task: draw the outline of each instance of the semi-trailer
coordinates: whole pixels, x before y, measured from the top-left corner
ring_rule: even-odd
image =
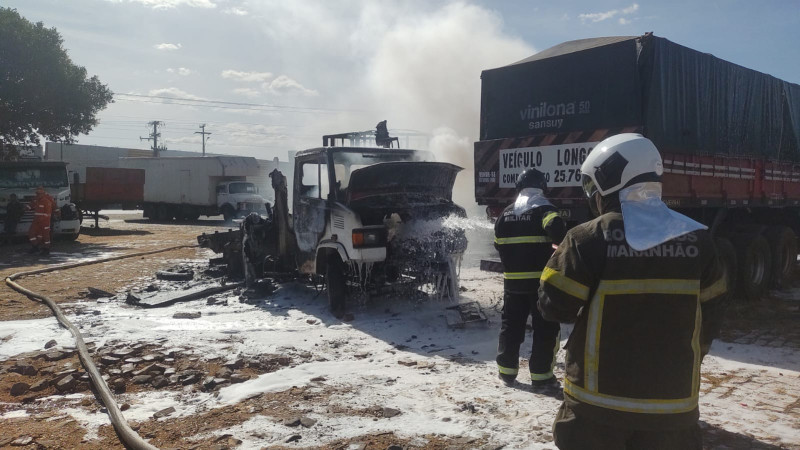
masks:
[[[572,225],[590,218],[581,184],[580,166],[596,144],[611,135],[637,131],[652,140],[660,150],[664,162],[663,199],[671,207],[707,225],[716,237],[717,247],[727,265],[730,281],[738,284],[740,294],[755,299],[771,286],[778,285],[788,277],[797,260],[797,234],[800,230],[800,86],[675,43],[649,33],[642,36],[603,37],[566,42],[509,65],[482,72],[480,140],[474,144],[476,202],[487,207],[487,214],[495,217],[515,196],[514,183],[526,166],[545,171],[553,202]]]

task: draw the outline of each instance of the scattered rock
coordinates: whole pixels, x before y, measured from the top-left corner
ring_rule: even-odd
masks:
[[[132,292],[128,292],[125,302],[130,305],[139,305],[141,302],[141,298],[137,295]]]
[[[148,374],[150,374],[153,370],[156,364],[152,363],[139,370],[133,372],[133,375],[136,376]]]
[[[318,323],[318,321],[314,319],[307,319],[306,322],[307,323],[311,325],[314,325]]]
[[[295,417],[287,419],[282,424],[288,427],[296,427],[300,425],[301,423],[301,418],[299,417]]]
[[[382,407],[382,416],[385,418],[389,418],[394,417],[402,413],[398,410],[393,408],[384,407],[383,409]]]
[[[196,373],[190,373],[186,375],[181,377],[180,378],[179,380],[182,385],[186,385],[193,384],[199,381],[200,379],[200,375]]]
[[[125,363],[133,364],[137,364],[143,362],[143,359],[139,357],[131,357],[133,358],[129,358],[125,359]]]
[[[53,339],[52,339],[45,344],[44,348],[47,349],[51,348],[57,345],[57,341]]]
[[[230,376],[230,382],[233,384],[241,383],[249,380],[250,376],[243,374],[237,373],[235,373]]]
[[[292,435],[285,440],[285,443],[289,443],[293,442],[298,441],[302,438],[302,436],[298,434],[294,434],[296,435]]]
[[[101,357],[100,362],[105,365],[112,365],[117,363],[121,361],[120,360],[119,358],[108,355],[105,355]]]
[[[201,317],[201,312],[178,312],[173,315],[174,320],[175,319],[196,319]]]
[[[121,411],[125,411],[129,409],[130,409],[130,405],[127,403],[122,403],[124,404],[120,405],[120,409]]]
[[[443,420],[441,421],[446,422],[450,422],[452,419],[449,417],[445,417],[441,419]]]
[[[10,390],[10,394],[13,396],[19,396],[24,394],[30,389],[30,385],[26,383],[20,382],[13,384]]]
[[[223,365],[228,368],[232,370],[243,368],[245,363],[244,359],[240,358],[235,359],[237,360],[227,362]]]
[[[415,366],[417,365],[417,361],[409,359],[410,358],[404,358],[399,360],[398,359],[398,364],[406,366]]]
[[[315,382],[322,382],[326,381],[326,378],[323,376],[316,376],[318,377],[311,378],[310,381]]]
[[[225,367],[223,367],[217,371],[216,376],[222,378],[230,378],[232,374],[231,370]]]
[[[13,446],[26,446],[32,443],[34,439],[30,436],[23,436],[18,438],[11,442],[12,447]]]
[[[135,384],[145,384],[149,382],[152,378],[152,376],[148,375],[137,375],[139,376],[134,376],[131,381]]]
[[[140,359],[145,362],[150,362],[163,360],[163,355],[157,354],[147,354],[149,355],[145,355]]]
[[[174,407],[169,407],[164,409],[163,409],[153,414],[153,418],[155,419],[159,419],[170,415],[176,411]]]
[[[112,297],[115,295],[107,291],[100,289],[91,287],[87,287],[89,293],[88,297],[91,298]]]
[[[124,393],[126,390],[126,382],[124,378],[116,378],[109,383],[109,386],[113,389],[115,393]]]
[[[69,356],[70,356],[70,354],[65,352],[57,351],[52,351],[44,354],[44,359],[47,361],[55,361],[63,359]]]
[[[123,359],[128,357],[132,355],[136,352],[134,349],[127,347],[124,348],[116,349],[109,353],[112,355],[112,356]]]
[[[31,376],[36,375],[38,371],[34,366],[28,364],[24,364],[17,363],[9,369],[9,372],[17,373],[22,375]]]
[[[151,383],[154,388],[161,388],[166,386],[169,385],[169,381],[166,377],[162,376],[156,376]]]
[[[169,367],[165,369],[163,373],[164,376],[169,377],[176,374],[176,369],[171,367]]]
[[[308,428],[312,427],[317,421],[314,419],[306,417],[304,417],[300,419],[300,423],[303,427]]]
[[[61,392],[65,392],[71,390],[77,385],[78,381],[72,375],[68,375],[56,383],[56,389]]]
[[[127,363],[129,364],[125,364],[120,368],[122,375],[127,375],[132,374],[135,370],[135,365],[133,364]]]
[[[46,379],[41,379],[35,383],[30,387],[30,391],[37,392],[45,389],[50,386],[51,382],[50,380]]]

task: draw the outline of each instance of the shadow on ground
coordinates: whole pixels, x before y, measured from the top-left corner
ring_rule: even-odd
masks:
[[[701,421],[700,423],[703,435],[703,448],[710,450],[716,449],[755,450],[778,450],[786,448],[763,442],[748,436],[725,430],[716,426]]]
[[[154,233],[149,231],[137,229],[117,229],[107,228],[81,227],[81,234],[89,236],[118,236],[141,235],[149,235]]]

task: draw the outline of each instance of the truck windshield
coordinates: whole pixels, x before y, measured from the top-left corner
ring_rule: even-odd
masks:
[[[65,187],[69,186],[66,168],[61,166],[41,167],[30,166],[4,167],[0,166],[0,188],[34,188],[40,186],[47,188],[54,188]]]
[[[334,152],[332,155],[334,165],[335,179],[338,189],[345,189],[349,186],[350,174],[355,170],[378,163],[388,162],[409,161],[435,161],[433,154],[426,151],[399,151],[371,152],[363,151],[348,151]]]
[[[229,186],[229,194],[238,194],[247,193],[256,194],[256,189],[254,183],[231,183]]]

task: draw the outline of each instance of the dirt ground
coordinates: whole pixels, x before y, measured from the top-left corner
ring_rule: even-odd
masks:
[[[0,448],[122,448],[111,426],[101,426],[97,438],[89,440],[80,424],[60,410],[64,408],[84,408],[95,412],[103,407],[92,395],[87,378],[74,351],[67,350],[58,355],[43,350],[0,362],[0,415],[4,414],[3,404],[28,404],[28,416],[0,421]],[[151,389],[213,391],[213,386],[236,382],[276,370],[294,362],[280,355],[266,355],[258,360],[242,361],[228,368],[220,361],[189,358],[155,343],[149,346],[127,344],[119,342],[94,355],[103,373],[110,374],[109,381],[120,379],[128,392]],[[0,248],[0,277],[77,259],[92,259],[196,243],[196,235],[227,229],[221,220],[202,220],[188,224],[150,224],[135,216],[120,215],[101,223],[101,229],[84,228],[77,242],[55,241],[50,257],[30,256],[24,243]],[[309,404],[327,405],[326,398],[335,393],[334,388],[315,390],[295,387],[284,391],[258,395],[235,405],[214,409],[195,416],[143,421],[131,424],[141,435],[160,448],[233,448],[240,444],[230,435],[196,440],[196,434],[241,423],[255,415],[269,416],[280,421],[291,421],[302,415]],[[190,247],[152,255],[81,267],[21,279],[19,283],[60,303],[89,300],[87,287],[93,287],[116,294],[150,279],[155,271],[173,266],[183,261],[207,256],[206,250]],[[784,302],[773,296],[757,303],[735,303],[729,308],[722,337],[723,341],[800,348],[800,313],[797,302]],[[0,321],[32,319],[51,316],[48,308],[17,293],[4,284],[0,288]],[[371,449],[406,448],[414,445],[410,439],[385,433],[363,436],[330,444],[329,448],[358,448]],[[711,427],[704,426],[707,448],[779,448]],[[423,437],[427,448],[483,448],[488,443],[479,439],[463,440],[428,435]],[[379,418],[382,413],[380,408],[367,408],[346,414]],[[30,391],[20,397],[9,394],[16,383],[31,385]],[[63,390],[54,383],[72,376],[74,382]],[[194,372],[219,376],[214,382],[193,376]],[[134,382],[134,376],[153,376],[145,383]],[[163,387],[152,387],[160,377],[165,379]],[[800,403],[796,402],[790,408],[799,413]],[[154,370],[135,375],[155,364]],[[704,380],[715,388],[717,380]],[[48,383],[33,389],[44,378]],[[329,414],[344,413],[330,408]],[[800,276],[792,286],[800,287]]]

